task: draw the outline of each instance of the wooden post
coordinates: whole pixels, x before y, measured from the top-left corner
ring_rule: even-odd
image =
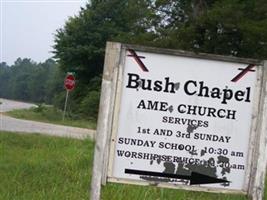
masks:
[[[99,113],[98,117],[96,137],[93,166],[91,186],[90,197],[91,200],[99,200],[101,192],[101,181],[105,184],[105,178],[102,171],[105,171],[108,157],[106,152],[107,148],[109,135],[111,131],[111,124],[113,115],[112,111],[115,97],[115,93],[112,93],[112,89],[116,84],[117,68],[119,64],[120,58],[120,54],[121,44],[115,43],[107,42],[105,58],[104,69],[102,81],[101,96],[99,108]]]
[[[248,193],[249,197],[253,200],[263,200],[264,192],[264,185],[266,173],[267,155],[267,61],[265,61],[263,67],[263,73],[261,89],[260,103],[259,105],[258,122],[256,128],[256,140],[255,140],[253,156],[255,159],[253,162],[251,171],[249,187]]]

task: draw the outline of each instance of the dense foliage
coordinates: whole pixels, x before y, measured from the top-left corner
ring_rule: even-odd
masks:
[[[191,10],[187,13],[188,18],[182,23],[176,21],[169,24],[171,25],[164,31],[171,32],[165,38],[165,43],[170,45],[173,48],[179,48],[193,51],[227,55],[232,55],[240,57],[258,58],[262,59],[266,58],[267,52],[267,2],[263,0],[197,0]]]
[[[177,0],[173,1],[159,0],[113,0],[103,1],[93,0],[87,4],[86,8],[81,9],[79,15],[69,19],[66,23],[64,27],[58,30],[55,39],[54,53],[62,69],[66,71],[75,71],[81,81],[87,84],[93,76],[101,74],[102,70],[105,45],[107,40],[146,45],[187,50],[243,57],[258,58],[265,58],[267,51],[267,2],[264,0]]]
[[[253,58],[266,59],[267,55],[267,0],[164,0],[108,0],[104,1],[92,0],[87,3],[86,7],[81,9],[78,15],[68,19],[64,26],[56,31],[54,50],[55,58],[63,74],[67,72],[74,72],[77,80],[77,88],[72,92],[71,107],[73,112],[79,116],[90,116],[96,119],[100,93],[101,75],[103,67],[105,46],[107,41],[115,41],[127,43],[186,50],[192,51]],[[25,64],[34,65],[28,60],[22,60],[10,68],[2,64],[0,73],[1,79],[5,84],[11,82],[7,88],[0,84],[0,94],[10,98],[15,98],[25,100],[30,99],[34,101],[50,101],[54,99],[55,104],[59,106],[64,103],[64,93],[59,91],[59,87],[54,87],[59,80],[61,85],[64,76],[53,80],[56,71],[49,79],[48,89],[39,82],[35,84],[34,80],[43,80],[40,74],[52,68],[42,66],[50,63],[37,64],[34,72],[31,76]],[[27,84],[22,80],[29,79],[31,83]],[[11,69],[14,77],[9,77]],[[18,77],[15,72],[20,74]]]
[[[99,99],[99,80],[103,67],[104,52],[106,41],[115,41],[136,44],[187,50],[197,52],[214,53],[216,54],[265,59],[267,54],[267,2],[264,0],[177,0],[173,1],[161,0],[113,0],[103,1],[93,0],[84,7],[77,16],[71,18],[66,22],[65,26],[57,31],[55,39],[54,53],[62,70],[76,72],[78,78],[80,83],[75,93],[74,101],[81,106],[84,111],[91,114],[98,111],[96,109],[92,112],[92,108],[96,106]],[[92,88],[92,83],[96,86]],[[83,112],[80,107],[79,111]]]
[[[18,58],[12,66],[9,66],[5,63],[0,63],[0,78],[1,82],[0,87],[0,97],[5,98],[41,103],[44,102],[48,103],[52,103],[54,98],[57,93],[63,90],[63,84],[61,79],[63,79],[62,74],[59,69],[56,65],[55,61],[51,59],[46,60],[44,63],[36,63],[29,59],[25,58],[24,59]]]

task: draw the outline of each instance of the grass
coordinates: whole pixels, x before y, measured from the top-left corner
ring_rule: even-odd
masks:
[[[6,114],[15,118],[30,120],[55,124],[70,126],[79,127],[83,128],[96,129],[96,122],[92,120],[76,119],[66,116],[64,121],[62,120],[63,112],[51,106],[47,106],[39,105],[37,108],[23,109],[14,110],[6,113]]]
[[[88,199],[88,190],[93,153],[93,143],[88,140],[81,141],[72,139],[60,138],[37,135],[23,135],[4,132],[0,132],[0,178],[1,182],[0,187],[0,200],[30,200],[53,199],[57,200],[64,199]]]
[[[89,199],[89,190],[93,158],[93,142],[89,140],[79,140],[46,136],[35,134],[25,135],[6,132],[0,132],[0,178],[1,182],[0,187],[0,199],[7,200],[62,200],[68,199],[71,200],[78,200]],[[230,195],[188,191],[169,189],[165,189],[149,186],[139,186],[118,184],[108,183],[102,190],[101,200],[182,200],[248,200],[244,195]]]

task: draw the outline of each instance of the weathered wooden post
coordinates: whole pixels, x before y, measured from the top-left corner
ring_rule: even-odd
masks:
[[[106,179],[106,174],[103,173],[103,171],[106,171],[106,167],[108,159],[108,136],[110,135],[114,104],[115,96],[115,90],[117,79],[116,81],[118,67],[120,56],[121,45],[118,43],[112,43],[108,42],[107,44],[105,57],[104,70],[102,79],[101,94],[101,98],[99,108],[99,112],[97,126],[96,138],[94,156],[94,163],[92,177],[90,199],[95,200],[100,199],[101,183],[105,185]]]

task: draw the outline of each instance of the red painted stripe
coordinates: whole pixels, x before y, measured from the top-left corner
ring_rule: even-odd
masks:
[[[230,81],[235,82],[236,82],[240,80],[244,75],[250,71],[252,71],[250,70],[256,66],[254,64],[250,64],[244,69]]]
[[[128,56],[132,56],[140,67],[144,72],[148,72],[149,71],[142,61],[141,60],[134,50],[130,49],[127,50],[132,54]]]

